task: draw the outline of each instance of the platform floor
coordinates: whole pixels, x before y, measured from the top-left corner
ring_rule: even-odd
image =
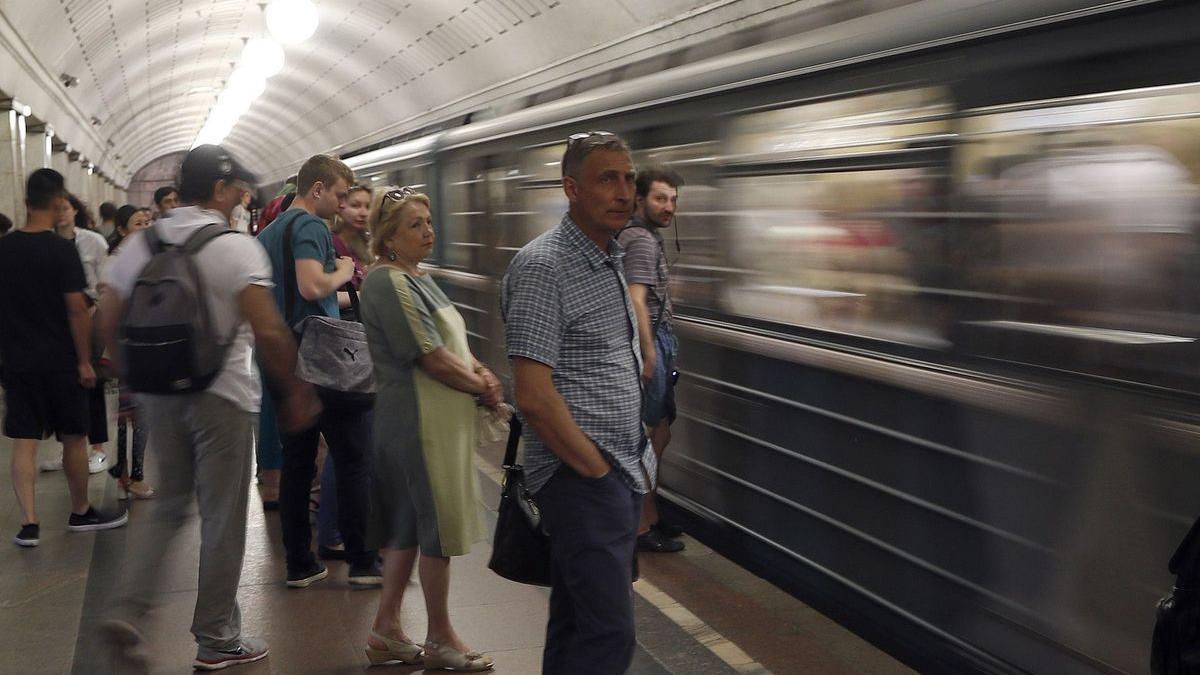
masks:
[[[641,555],[641,580],[635,584],[638,647],[630,673],[641,675],[746,673],[897,674],[913,671],[775,587],[750,574],[693,539],[686,538],[687,550],[679,554]],[[0,538],[0,671],[16,673],[119,673],[112,656],[91,632],[121,571],[127,533],[153,515],[154,502],[133,502],[128,528],[96,533],[69,533],[65,526],[69,508],[62,472],[40,474],[38,489],[42,544],[35,549],[21,549],[10,543],[20,519],[9,481],[10,440],[0,438]],[[249,514],[247,553],[239,593],[245,633],[264,637],[272,647],[269,659],[237,668],[232,672],[252,674],[362,673],[368,670],[363,648],[377,601],[378,590],[350,590],[344,563],[330,563],[331,577],[305,590],[290,590],[283,585],[283,555],[277,515],[264,513],[254,493]],[[482,542],[469,555],[453,561],[450,603],[455,626],[466,642],[494,657],[497,673],[520,675],[539,673],[549,590],[506,582],[485,569],[490,547]],[[154,673],[187,673],[196,648],[188,631],[196,590],[198,529],[195,517],[162,564],[169,569],[161,604],[148,628]],[[501,447],[480,452],[481,511],[490,527],[495,522]],[[414,639],[424,636],[423,604],[415,580],[412,594],[406,594],[405,629]],[[116,506],[115,482],[106,473],[93,476],[89,485],[94,503]],[[44,459],[58,452],[58,445],[46,441],[38,451]],[[420,672],[420,668],[392,667],[369,669],[373,672]],[[153,463],[147,477],[153,485]]]

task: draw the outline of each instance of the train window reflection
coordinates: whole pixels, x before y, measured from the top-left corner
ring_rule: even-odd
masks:
[[[946,264],[946,228],[942,211],[933,203],[938,197],[938,177],[924,168],[908,168],[873,171],[728,178],[723,184],[732,206],[731,263],[742,271],[736,281],[726,285],[721,304],[733,314],[932,347],[945,347],[943,335],[947,309],[937,291],[952,284]]]
[[[1004,358],[1139,379],[1177,372],[1181,354],[1175,345],[1191,343],[1200,330],[1194,293],[1197,268],[1197,178],[1200,174],[1200,88],[1189,85],[1052,100],[964,112],[963,143],[955,170],[976,209],[990,220],[996,243],[994,256],[977,264],[972,276],[997,294],[1027,298],[1024,302],[994,303],[963,333],[972,351]]]
[[[734,273],[720,294],[722,308],[729,313],[777,322],[877,338],[932,348],[945,348],[952,309],[949,298],[955,286],[951,230],[946,215],[949,194],[948,167],[953,107],[943,89],[923,88],[870,94],[742,115],[731,122],[721,190],[729,198],[729,261]]]

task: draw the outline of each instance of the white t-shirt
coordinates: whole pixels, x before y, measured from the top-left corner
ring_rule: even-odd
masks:
[[[255,239],[241,234],[220,236],[208,243],[197,255],[196,260],[208,297],[210,309],[218,334],[229,335],[236,323],[241,325],[229,351],[225,367],[208,390],[247,411],[258,412],[261,400],[261,385],[254,373],[253,358],[253,334],[248,323],[241,318],[238,295],[250,285],[272,288],[272,269],[266,252]],[[107,266],[105,281],[127,302],[142,268],[150,259],[150,253],[140,232],[129,236],[118,249],[111,264]],[[155,224],[165,242],[180,245],[198,228],[211,223],[227,224],[225,217],[218,212],[192,206],[175,209]]]
[[[76,227],[74,242],[84,268],[87,284],[85,294],[93,301],[98,300],[97,285],[100,278],[101,267],[108,255],[108,243],[100,233]]]

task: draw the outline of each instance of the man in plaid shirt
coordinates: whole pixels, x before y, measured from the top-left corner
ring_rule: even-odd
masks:
[[[563,186],[571,207],[559,225],[530,242],[515,257],[502,284],[502,309],[506,325],[507,352],[512,363],[517,406],[525,424],[525,466],[527,485],[539,503],[551,546],[553,584],[542,673],[620,673],[630,666],[635,643],[632,598],[632,562],[643,496],[654,478],[642,465],[644,435],[641,423],[640,353],[636,319],[624,278],[620,247],[613,238],[633,215],[635,173],[629,148],[621,138],[604,131],[572,135],[562,160]]]

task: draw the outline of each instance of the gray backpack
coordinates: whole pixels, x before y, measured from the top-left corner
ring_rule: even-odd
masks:
[[[217,378],[225,363],[226,355],[239,327],[235,324],[232,335],[222,336],[217,333],[195,257],[204,246],[220,235],[235,233],[223,224],[215,223],[200,227],[180,246],[168,245],[161,238],[156,225],[144,231],[143,235],[152,257],[139,274],[127,304],[120,331],[123,371],[121,378],[133,391],[154,394],[183,394],[204,391]]]

